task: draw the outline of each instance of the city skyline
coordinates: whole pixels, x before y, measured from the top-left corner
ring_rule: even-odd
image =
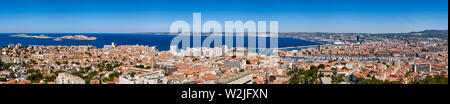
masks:
[[[317,103],[325,103],[350,102],[354,99],[383,102],[388,98],[398,102],[422,100],[427,101],[437,101],[447,96],[416,96],[420,93],[431,95],[442,93],[442,88],[448,88],[448,0],[2,0],[0,4],[0,85],[5,101],[20,101],[24,99],[35,102],[46,100],[52,102],[85,101],[91,99],[104,103],[105,101],[134,103],[135,101],[153,103],[159,102],[172,103],[262,103],[302,102],[309,101]],[[95,96],[82,96],[90,94]]]
[[[356,1],[352,0],[319,2],[315,1],[245,1],[214,2],[201,0],[195,1],[150,1],[136,0],[133,2],[126,2],[113,0],[105,1],[101,0],[93,1],[56,1],[50,0],[42,1],[26,0],[21,2],[13,1],[6,1],[0,4],[0,33],[125,33],[148,32],[165,32],[169,31],[170,25],[173,21],[180,20],[184,20],[188,22],[192,22],[192,13],[200,11],[203,15],[203,22],[210,20],[215,20],[220,22],[240,20],[244,21],[251,20],[256,21],[261,20],[270,21],[272,20],[279,21],[279,32],[323,32],[346,33],[401,33],[428,30],[448,30],[448,0],[434,0],[425,2],[420,0],[410,0],[406,1],[402,0],[392,1],[383,0],[379,1]]]

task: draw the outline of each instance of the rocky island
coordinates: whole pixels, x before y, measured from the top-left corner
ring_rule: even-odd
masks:
[[[50,37],[43,34],[39,35],[40,36],[35,36],[24,34],[19,34],[15,35],[11,35],[11,36],[16,37],[22,37],[35,38],[53,38],[55,37]]]
[[[73,36],[63,36],[59,38],[65,39],[69,39],[82,40],[94,40],[98,39],[95,37],[89,37],[82,35],[77,35]]]
[[[10,35],[10,36],[15,37],[19,37],[34,38],[46,38],[44,39],[51,38],[56,38],[52,40],[57,41],[61,41],[63,39],[68,39],[83,40],[95,40],[98,38],[94,37],[90,37],[83,35],[76,35],[74,36],[68,35],[60,37],[53,37],[47,36],[43,34],[42,34],[38,36],[29,35],[25,34],[18,34],[14,35]]]

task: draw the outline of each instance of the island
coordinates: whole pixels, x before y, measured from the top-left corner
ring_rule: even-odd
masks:
[[[22,37],[35,38],[53,38],[55,37],[50,37],[43,34],[39,35],[40,36],[35,36],[24,34],[19,34],[15,35],[11,35],[11,36],[16,37]]]
[[[10,35],[10,36],[15,37],[19,37],[34,38],[43,38],[41,39],[56,38],[52,40],[57,41],[61,41],[63,39],[68,39],[83,40],[95,40],[98,38],[96,37],[90,37],[83,35],[73,35],[75,36],[68,35],[60,37],[53,37],[47,36],[43,34],[42,34],[38,36],[36,34],[36,36],[24,34],[18,34],[14,35]]]
[[[94,37],[89,37],[82,35],[77,35],[73,36],[63,36],[59,38],[68,39],[83,40],[95,40],[98,38]]]

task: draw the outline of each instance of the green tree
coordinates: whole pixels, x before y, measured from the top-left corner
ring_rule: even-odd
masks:
[[[433,76],[427,76],[425,79],[414,82],[412,83],[415,84],[448,84],[448,77],[446,77],[442,75],[437,75]]]
[[[360,84],[401,84],[401,82],[397,81],[386,81],[380,80],[373,78],[371,79],[357,78],[357,83]]]
[[[106,67],[107,71],[113,71],[113,66],[110,64],[106,64]]]
[[[104,68],[99,68],[99,71],[102,72],[104,71]]]
[[[43,78],[46,79],[45,82],[51,82],[55,81],[56,77],[55,75],[47,75]]]
[[[131,71],[130,76],[134,78],[134,77],[136,74],[136,72],[132,72]]]
[[[318,67],[318,69],[325,69],[326,66],[324,64],[320,64]]]
[[[31,61],[30,59],[31,64],[38,64],[36,60],[31,59]]]
[[[41,72],[39,71],[37,71],[26,77],[27,80],[29,80],[34,83],[39,83],[43,78],[43,76]]]
[[[83,77],[83,73],[81,72],[74,72],[70,74],[77,76],[82,77]]]
[[[6,82],[8,80],[5,78],[0,78],[1,83],[2,82]]]
[[[107,77],[104,77],[102,80],[104,82],[111,81],[113,80]]]
[[[143,65],[135,65],[136,68],[140,68],[144,69],[146,67]]]
[[[316,66],[312,66],[311,65],[310,70],[298,69],[292,73],[291,74],[291,78],[286,82],[289,84],[316,84],[317,82],[318,74],[318,70]]]

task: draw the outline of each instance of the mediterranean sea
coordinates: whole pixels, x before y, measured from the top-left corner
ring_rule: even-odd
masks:
[[[47,36],[54,37],[59,37],[69,35],[73,36],[74,35],[84,35],[90,37],[96,37],[96,40],[83,40],[67,39],[63,39],[60,41],[54,41],[54,38],[41,38],[19,37],[14,37],[9,35],[23,34],[21,33],[0,33],[0,47],[8,46],[10,44],[16,44],[20,43],[25,46],[32,45],[41,45],[45,46],[56,45],[66,46],[79,45],[90,45],[94,46],[98,48],[102,48],[106,45],[111,45],[112,42],[114,42],[118,45],[141,45],[156,46],[157,49],[161,51],[165,51],[170,49],[170,44],[172,40],[177,35],[159,35],[139,33],[23,33],[29,35],[39,35],[43,34]],[[320,44],[304,40],[284,37],[278,37],[278,48],[289,47],[299,46],[316,45]],[[266,37],[266,42],[267,40],[266,46],[270,46],[270,37]],[[245,40],[245,46],[247,46],[248,37],[246,35]],[[206,38],[208,36],[202,36],[202,40]],[[192,43],[192,37],[191,39],[191,45]],[[233,38],[236,39],[236,36]]]

